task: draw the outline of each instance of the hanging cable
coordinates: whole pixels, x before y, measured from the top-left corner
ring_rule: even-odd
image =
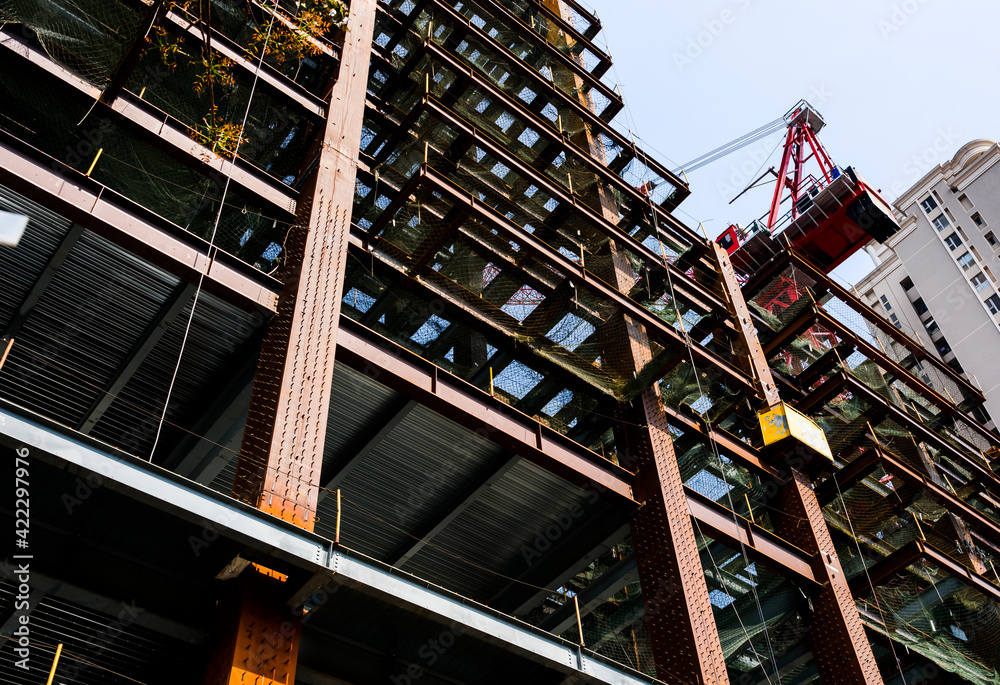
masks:
[[[271,10],[272,15],[254,73],[253,81],[240,129],[241,134],[237,140],[224,185],[219,207],[209,239],[208,260],[200,274],[181,342],[177,360],[170,381],[162,412],[158,424],[155,438],[150,452],[149,461],[152,461],[161,436],[169,405],[183,358],[204,281],[214,262],[218,249],[215,245],[215,241],[221,219],[226,197],[230,188],[233,172],[244,137],[242,133],[246,127],[265,56],[270,42],[272,30],[277,18],[279,0],[274,0]]]
[[[907,685],[906,678],[902,668],[900,660],[896,652],[893,639],[889,634],[889,627],[873,582],[868,570],[868,566],[865,562],[865,558],[860,546],[860,542],[851,520],[847,505],[840,487],[839,481],[834,477],[833,479],[845,518],[851,531],[851,535],[857,548],[860,562],[863,568],[877,608],[888,638],[890,648],[901,677],[903,685]]]

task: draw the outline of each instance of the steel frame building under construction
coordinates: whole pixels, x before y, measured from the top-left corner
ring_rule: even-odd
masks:
[[[600,22],[573,0],[354,0],[341,18],[337,1],[0,0],[0,210],[30,217],[18,246],[0,248],[0,435],[4,456],[1,678],[7,683],[406,684],[507,683],[892,684],[1000,683],[1000,483],[992,470],[1000,436],[977,420],[980,390],[858,301],[806,258],[786,248],[741,283],[725,251],[673,217],[688,186],[609,125],[623,103],[601,78],[611,63],[594,41]],[[942,393],[919,380],[922,365],[933,365],[949,380]]]

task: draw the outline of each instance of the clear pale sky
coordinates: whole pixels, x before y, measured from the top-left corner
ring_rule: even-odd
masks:
[[[653,0],[587,0],[583,4],[597,11],[605,28],[596,41],[607,46],[615,65],[604,80],[621,85],[628,110],[617,116],[618,128],[630,129],[672,169],[785,114],[801,97],[810,101],[828,122],[820,137],[838,166],[852,166],[891,202],[938,163],[948,160],[968,140],[1000,137],[1000,31],[1000,3],[995,0],[715,0],[692,2]],[[690,174],[692,194],[677,211],[680,218],[695,228],[700,220],[713,239],[732,222],[747,223],[767,211],[774,185],[754,190],[732,205],[727,203],[749,183],[768,154],[783,142],[778,134]],[[836,271],[842,281],[856,282],[872,268],[872,261],[862,252]],[[761,170],[780,163],[779,148]]]

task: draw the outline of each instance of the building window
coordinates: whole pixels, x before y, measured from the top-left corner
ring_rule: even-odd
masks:
[[[981,292],[989,286],[989,282],[986,276],[981,272],[973,276],[971,280],[973,286],[977,292]]]
[[[928,333],[932,337],[940,333],[940,329],[933,317],[924,323],[926,329]]]
[[[900,282],[900,286],[906,291],[911,290],[914,286],[913,282],[912,282],[911,278],[907,277]]]
[[[952,359],[951,361],[947,362],[948,366],[960,374],[964,374],[964,369],[961,365],[957,359]]]
[[[967,211],[971,211],[973,209],[973,205],[965,194],[960,194],[957,198],[962,207]]]
[[[937,348],[939,352],[942,356],[946,355],[952,352],[952,350],[949,344],[946,339],[942,337],[936,343]]]
[[[920,316],[927,312],[928,308],[922,298],[918,298],[918,299],[912,302],[913,306],[917,313],[919,317]]]
[[[901,324],[896,314],[891,314],[890,316],[890,320],[896,327],[901,329]]]
[[[932,222],[935,227],[939,232],[950,225],[950,223],[948,219],[943,213],[935,218]]]
[[[972,219],[977,226],[982,227],[986,225],[984,221],[979,213],[975,213],[971,215]]]
[[[1000,313],[1000,296],[994,294],[988,298],[985,302],[991,314],[995,314]]]
[[[961,239],[958,234],[953,232],[944,239],[946,244],[951,250],[955,250],[963,244]]]
[[[924,211],[929,214],[932,211],[937,208],[938,205],[934,198],[930,196],[923,200],[920,204]]]
[[[891,311],[892,309],[891,305],[890,304],[886,295],[881,295],[880,299],[886,311]]]
[[[993,247],[998,247],[998,241],[993,232],[989,232],[985,234],[985,238],[989,244]]]
[[[962,268],[963,270],[967,270],[973,266],[974,266],[974,258],[970,252],[966,252],[958,258],[958,263]]]

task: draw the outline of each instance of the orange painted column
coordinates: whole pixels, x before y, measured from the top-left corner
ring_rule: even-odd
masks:
[[[377,0],[352,0],[339,72],[331,93],[323,137],[314,152],[319,152],[318,168],[302,192],[295,225],[290,230],[285,243],[284,286],[276,314],[263,343],[233,489],[234,497],[305,529],[314,530],[344,280]],[[233,580],[225,581],[229,592],[220,600],[217,640],[206,674],[205,685],[294,685],[302,620],[286,605],[293,592],[281,574],[251,563]]]

